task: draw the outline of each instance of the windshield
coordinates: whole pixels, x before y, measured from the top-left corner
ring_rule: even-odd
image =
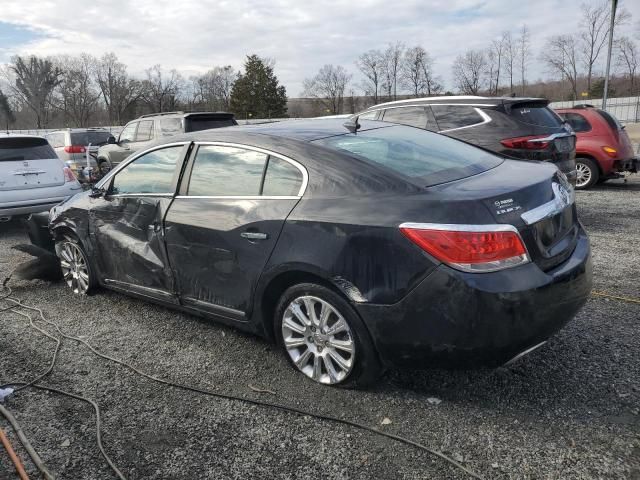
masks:
[[[57,158],[57,155],[46,139],[40,138],[20,137],[14,138],[0,138],[0,162],[5,161],[37,160],[42,159],[50,159]]]
[[[486,171],[499,165],[503,160],[497,156],[452,138],[415,128],[402,126],[393,126],[337,136],[317,140],[313,142],[332,149],[344,151],[356,155],[368,162],[380,165],[412,179],[416,179],[423,185],[427,186],[460,179]]]
[[[93,145],[102,145],[106,144],[108,139],[111,134],[106,131],[89,131],[85,132],[71,132],[71,141],[72,145],[81,145],[86,146],[90,144]]]

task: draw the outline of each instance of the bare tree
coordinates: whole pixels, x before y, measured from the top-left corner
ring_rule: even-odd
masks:
[[[530,48],[530,42],[531,44],[530,35],[530,31],[525,23],[520,30],[520,36],[518,40],[518,53],[519,63],[521,78],[521,94],[523,97],[525,93],[526,79],[526,68],[529,60]]]
[[[161,112],[175,109],[175,107],[180,90],[184,83],[184,80],[178,71],[174,69],[169,72],[168,76],[164,74],[160,65],[156,65],[146,70],[147,79],[142,82],[142,97],[149,106],[153,112]]]
[[[500,83],[500,77],[505,49],[504,37],[499,39],[494,39],[489,47],[487,57],[489,64],[490,77],[489,82],[489,91],[497,96]]]
[[[467,50],[464,54],[458,55],[452,66],[454,79],[459,90],[464,94],[477,95],[484,85],[483,79],[487,68],[487,60],[485,54],[482,50]]]
[[[402,82],[412,93],[415,97],[426,95],[430,96],[438,93],[441,89],[440,80],[434,75],[433,68],[433,60],[427,51],[422,46],[416,46],[406,50],[403,57],[401,68],[401,78]]]
[[[352,76],[340,65],[336,66],[328,64],[323,66],[313,78],[305,79],[303,83],[304,87],[304,91],[303,95],[317,99],[321,102],[323,106],[333,114],[341,114],[343,110],[344,94],[347,86]]]
[[[580,24],[580,51],[582,58],[582,62],[587,71],[587,90],[590,91],[592,81],[594,64],[596,63],[603,48],[607,42],[611,16],[611,9],[608,0],[596,5],[582,4],[581,7],[583,14]],[[617,14],[615,21],[616,26],[624,23],[630,18],[629,12],[624,9],[620,9]]]
[[[514,67],[516,59],[516,46],[510,31],[505,31],[502,35],[502,43],[504,46],[505,68],[506,73],[509,77],[509,81],[510,93],[513,93],[514,90],[513,85],[514,71]]]
[[[62,72],[62,81],[56,91],[56,95],[53,102],[56,108],[64,114],[65,125],[70,124],[77,127],[85,127],[89,126],[90,119],[95,112],[101,93],[94,83],[92,76],[96,62],[95,58],[83,52],[79,57],[61,56],[54,61]]]
[[[111,125],[122,125],[124,122],[124,112],[141,96],[141,83],[137,80],[130,77],[126,71],[127,67],[124,63],[119,62],[117,56],[113,53],[107,53],[102,56],[100,60],[96,62],[94,73],[95,78],[101,92],[107,111],[109,121]]]
[[[402,59],[405,48],[401,42],[397,42],[394,44],[389,44],[383,55],[384,59],[384,83],[388,98],[397,99],[398,84],[399,84]]]
[[[37,128],[42,128],[46,125],[51,108],[51,98],[54,90],[61,82],[62,72],[48,59],[44,59],[33,56],[25,57],[15,56],[9,68],[15,75],[15,84],[12,88],[17,97],[29,107],[34,113],[36,117]]]
[[[384,71],[384,58],[382,53],[378,50],[370,50],[359,56],[355,63],[357,67],[365,77],[365,80],[363,84],[365,94],[369,93],[373,98],[374,104],[379,103],[379,96],[383,73]]]
[[[232,86],[237,74],[231,66],[227,66],[221,67],[217,66],[202,75],[192,78],[195,97],[195,101],[200,103],[206,110],[229,110],[230,95]]]
[[[622,37],[616,42],[617,52],[617,65],[622,68],[629,79],[629,94],[636,94],[635,83],[638,65],[640,59],[640,53],[635,42],[628,37]]]
[[[577,89],[578,67],[578,47],[576,39],[573,35],[556,35],[548,39],[544,47],[540,58],[546,64],[550,71],[560,74],[562,77],[567,79],[570,83],[572,91],[572,98],[576,99],[578,94]]]

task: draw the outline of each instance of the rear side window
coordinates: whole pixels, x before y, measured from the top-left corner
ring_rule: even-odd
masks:
[[[511,117],[520,122],[531,125],[557,128],[562,126],[561,120],[557,114],[548,107],[537,104],[532,105],[528,104],[518,104],[511,107]]]
[[[425,129],[427,125],[427,116],[424,107],[401,107],[397,108],[391,108],[384,111],[383,121],[387,122],[401,124]]]
[[[358,118],[358,119],[367,120],[376,120],[378,116],[379,111],[370,111],[372,112],[367,112],[359,115]]]
[[[152,140],[153,136],[152,132],[153,130],[153,121],[148,120],[139,122],[138,129],[136,135],[136,142]]]
[[[293,165],[288,162],[270,155],[264,181],[262,194],[268,196],[298,196],[302,185],[303,179],[301,171]]]
[[[486,171],[502,163],[502,158],[446,136],[403,126],[395,126],[324,138],[313,142],[332,149],[355,155],[369,163],[373,163],[415,180],[426,186],[455,180]]]
[[[616,118],[612,115],[605,111],[598,109],[598,113],[602,116],[611,128],[615,131],[622,130],[622,126]]]
[[[187,194],[191,196],[256,196],[260,195],[263,174],[268,155],[258,152],[240,148],[221,146],[200,146],[197,152],[191,173]]]
[[[575,113],[568,112],[566,113],[561,113],[559,114],[572,128],[576,133],[590,131],[592,127],[588,121],[585,117],[579,114]]]
[[[450,130],[469,126],[481,123],[484,121],[483,117],[478,113],[476,109],[470,106],[460,105],[432,105],[431,107],[437,122],[439,131]]]
[[[161,118],[159,121],[161,132],[163,136],[169,136],[181,133],[182,131],[182,118],[172,117],[174,118]]]
[[[71,145],[81,145],[86,146],[90,144],[93,145],[102,145],[106,144],[108,139],[111,134],[106,131],[89,131],[85,132],[73,132],[70,134],[71,138]]]
[[[57,155],[46,139],[42,138],[16,137],[15,138],[8,137],[4,138],[0,138],[0,162],[5,161],[12,161],[33,160],[58,158]]]
[[[173,146],[152,151],[139,157],[125,167],[115,175],[111,190],[111,194],[160,194],[173,193],[172,183],[177,163],[181,158],[183,146]]]

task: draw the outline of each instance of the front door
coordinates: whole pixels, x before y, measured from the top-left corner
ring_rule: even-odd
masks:
[[[299,200],[305,186],[306,170],[294,161],[255,148],[207,144],[202,144],[192,153],[190,164],[185,172],[185,180],[165,219],[167,252],[174,272],[181,301],[186,306],[241,321],[245,319],[257,281],[279,237],[284,221]]]
[[[110,178],[105,196],[92,199],[89,213],[90,223],[90,234],[97,253],[97,261],[101,276],[105,283],[116,288],[125,289],[144,296],[177,302],[174,291],[172,274],[168,264],[164,242],[163,220],[175,194],[177,179],[188,144],[180,144],[156,149],[134,159]]]

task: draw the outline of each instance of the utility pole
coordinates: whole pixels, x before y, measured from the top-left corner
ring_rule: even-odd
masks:
[[[607,59],[605,77],[604,89],[602,103],[602,110],[606,110],[606,107],[608,92],[609,77],[613,43],[613,39],[615,20],[616,13],[618,0],[611,0],[612,4],[612,9],[610,22],[609,37]]]

